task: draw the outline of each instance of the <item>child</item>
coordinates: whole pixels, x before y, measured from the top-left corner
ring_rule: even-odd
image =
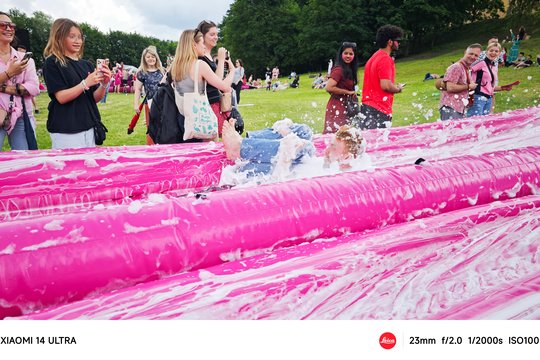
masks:
[[[303,124],[294,124],[290,119],[282,120],[275,123],[272,129],[266,129],[249,133],[247,138],[243,139],[234,129],[234,118],[224,123],[223,132],[223,138],[224,148],[228,159],[233,161],[240,159],[248,162],[239,171],[249,171],[255,174],[270,174],[274,177],[282,177],[289,173],[291,165],[299,164],[304,156],[312,156],[315,152],[315,148],[311,142],[312,132],[308,126]],[[362,137],[360,131],[344,124],[332,138],[330,144],[325,151],[324,167],[328,167],[334,162],[338,162],[340,170],[344,171],[351,168],[351,161],[363,154]]]

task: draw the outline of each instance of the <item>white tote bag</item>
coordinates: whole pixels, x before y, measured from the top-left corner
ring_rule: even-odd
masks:
[[[218,134],[218,124],[217,117],[213,111],[207,98],[206,91],[202,94],[199,93],[198,84],[198,77],[200,60],[196,61],[194,75],[194,93],[186,93],[182,96],[175,89],[175,102],[180,113],[184,115],[184,132],[183,139],[186,140],[194,138],[197,139],[211,140],[217,138]]]

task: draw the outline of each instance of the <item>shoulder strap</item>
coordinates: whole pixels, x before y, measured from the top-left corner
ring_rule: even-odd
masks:
[[[194,74],[194,91],[195,93],[199,93],[198,86],[198,80],[199,68],[199,64],[201,60],[196,60]]]
[[[486,56],[485,62],[488,70],[491,76],[491,82],[493,87],[495,86],[495,82],[494,75],[491,69],[490,64],[491,63],[489,59]]]
[[[460,62],[460,63],[464,69],[464,70],[466,74],[467,81],[467,85],[469,85],[471,83],[470,78],[469,72],[469,68],[467,68],[465,64],[461,61]]]

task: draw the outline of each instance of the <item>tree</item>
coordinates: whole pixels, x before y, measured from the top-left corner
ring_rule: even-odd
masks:
[[[230,51],[233,57],[243,59],[245,68],[261,77],[266,66],[279,66],[281,69],[297,65],[296,52],[296,39],[298,31],[296,25],[300,9],[296,1],[292,0],[237,0],[231,6],[220,27],[223,43]]]
[[[522,15],[531,14],[540,11],[540,2],[537,0],[509,0],[508,15]]]

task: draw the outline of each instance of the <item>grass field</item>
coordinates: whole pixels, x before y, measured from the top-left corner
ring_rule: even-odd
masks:
[[[460,58],[467,44],[474,41],[470,37],[448,44],[434,51],[396,61],[396,82],[407,83],[404,92],[395,96],[394,104],[393,125],[398,126],[435,121],[438,119],[438,105],[440,93],[435,89],[433,80],[423,81],[426,72],[442,74],[449,65]],[[330,95],[323,90],[315,90],[311,88],[312,74],[300,74],[300,88],[273,92],[263,89],[242,91],[240,111],[244,118],[247,130],[259,129],[267,126],[280,119],[287,117],[296,122],[306,123],[313,127],[316,132],[322,132],[325,108]],[[126,130],[133,114],[133,95],[109,94],[107,103],[99,105],[103,121],[109,130],[105,145],[110,146],[145,144],[145,129],[142,117],[133,134],[128,136]],[[520,80],[521,84],[509,92],[503,92],[496,95],[496,112],[536,106],[540,103],[540,66],[535,66],[524,69],[504,68],[499,69],[500,85]],[[39,149],[51,148],[50,138],[46,130],[48,96],[44,92],[37,99],[41,112],[36,115],[38,126],[37,134]],[[535,57],[540,53],[540,37],[533,37],[522,43],[520,50]],[[363,68],[359,73],[360,87],[363,79]],[[478,41],[487,40],[488,36],[482,36]],[[3,150],[8,149],[7,140]],[[288,80],[282,77],[281,81]]]

